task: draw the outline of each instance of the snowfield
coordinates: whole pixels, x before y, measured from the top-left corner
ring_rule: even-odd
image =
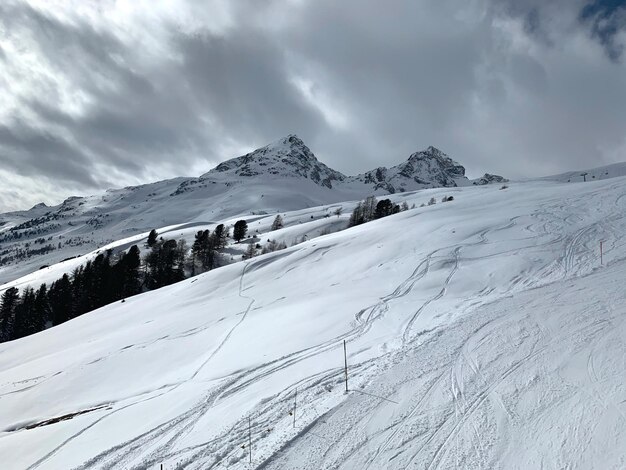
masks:
[[[433,189],[393,195],[393,200],[419,204],[453,194],[454,201],[413,209],[353,228],[315,238],[291,248],[230,265],[168,287],[115,303],[33,336],[0,345],[0,453],[3,469],[159,469],[294,469],[601,468],[626,468],[626,290],[626,177],[568,185],[552,181],[513,182],[507,190],[494,186]],[[272,234],[275,239],[312,234],[347,217],[351,202],[345,204],[342,218],[322,216],[331,206],[285,213],[286,228]],[[349,392],[344,393],[343,340],[348,348]],[[274,214],[257,219],[263,237]],[[600,265],[599,242],[604,243],[604,265]]]

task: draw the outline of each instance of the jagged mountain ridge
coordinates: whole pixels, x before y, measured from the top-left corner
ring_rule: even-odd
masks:
[[[197,179],[183,182],[175,193],[179,194],[208,182],[222,182],[226,180],[232,184],[261,177],[280,178],[306,178],[318,185],[330,189],[339,189],[350,192],[379,194],[400,192],[425,188],[466,186],[472,183],[465,175],[465,168],[437,148],[430,146],[426,150],[413,153],[404,163],[388,168],[382,167],[354,176],[347,176],[321,163],[298,136],[291,134],[286,137],[243,156],[226,161]],[[483,177],[478,184],[487,184]]]
[[[364,198],[369,195],[381,195],[433,187],[464,186],[472,184],[465,176],[465,168],[434,147],[411,155],[407,161],[390,168],[381,167],[357,176],[347,176],[321,163],[297,135],[288,136],[243,156],[227,160],[198,178],[177,178],[144,185],[108,190],[103,194],[84,197],[73,196],[56,206],[38,204],[29,210],[0,215],[0,285],[36,270],[43,265],[53,264],[67,258],[83,254],[123,238],[146,232],[151,229],[186,223],[204,223],[248,216],[252,213],[274,213]]]
[[[209,180],[225,176],[250,177],[266,174],[282,177],[301,177],[310,179],[317,184],[332,189],[334,181],[343,181],[346,177],[341,173],[330,168],[326,165],[318,161],[312,151],[306,146],[302,140],[295,135],[289,135],[283,139],[242,156],[224,162],[199,178],[203,180]]]
[[[414,153],[404,162],[391,168],[381,167],[357,176],[349,178],[349,180],[373,186],[373,190],[382,190],[389,193],[393,193],[429,187],[444,187],[467,186],[469,182],[465,175],[465,168],[437,148],[430,146],[426,150]]]

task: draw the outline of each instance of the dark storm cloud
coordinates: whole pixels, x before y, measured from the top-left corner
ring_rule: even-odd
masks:
[[[78,181],[86,185],[96,186],[98,182],[90,174],[84,163],[84,157],[65,141],[44,131],[36,132],[26,126],[22,126],[18,124],[10,128],[6,126],[0,126],[0,138],[4,151],[0,156],[0,162],[8,168],[15,170],[19,174],[26,176],[33,173],[40,172],[50,178],[69,181]]]
[[[279,137],[290,132],[294,125],[307,133],[316,134],[322,125],[320,118],[310,109],[289,82],[283,53],[277,46],[255,32],[243,30],[226,38],[216,37],[209,34],[194,34],[177,38],[177,44],[183,59],[179,72],[193,94],[194,98],[206,110],[217,111],[220,127],[229,134],[250,136],[261,142],[273,135]],[[204,131],[211,132],[211,128]]]
[[[59,201],[71,190],[92,191],[205,170],[222,160],[290,133],[298,133],[323,162],[352,174],[375,166],[396,164],[413,152],[434,144],[464,163],[473,175],[487,171],[514,176],[528,176],[614,162],[626,148],[622,123],[626,121],[625,70],[621,62],[624,16],[622,2],[571,0],[477,0],[470,2],[443,0],[368,2],[345,0],[238,2],[149,2],[138,12],[113,11],[113,3],[99,2],[90,16],[74,12],[93,4],[60,2],[47,10],[13,0],[0,4],[0,87],[4,87],[0,112],[0,183],[7,172],[24,176],[23,208],[53,193],[38,191],[40,181],[56,181]],[[0,187],[0,211],[15,207],[19,198]]]
[[[492,0],[492,4],[498,13],[520,18],[522,18],[526,32],[538,39],[544,40],[546,44],[554,46],[558,41],[566,39],[565,32],[554,27],[554,23],[559,14],[567,18],[573,14],[575,19],[591,38],[599,42],[603,47],[608,57],[615,61],[619,60],[624,50],[624,44],[618,35],[626,30],[626,0],[554,0],[550,1],[532,0]],[[575,23],[568,26],[575,27]]]
[[[171,30],[176,58],[162,57],[157,63],[142,65],[137,59],[143,51],[132,50],[108,31],[53,18],[25,4],[14,4],[0,7],[4,29],[34,36],[32,43],[51,63],[55,71],[88,97],[86,108],[78,115],[73,115],[59,108],[60,90],[50,84],[38,85],[30,98],[22,103],[36,118],[4,126],[0,135],[0,162],[18,174],[43,175],[61,180],[69,179],[86,188],[99,188],[127,183],[113,180],[107,174],[93,175],[94,165],[107,166],[140,180],[147,170],[159,165],[168,169],[167,176],[188,174],[187,168],[200,159],[216,163],[228,156],[218,152],[220,138],[240,139],[243,145],[264,142],[301,129],[303,134],[316,133],[320,123],[320,117],[307,106],[289,83],[284,70],[282,51],[266,37],[251,31],[232,34],[227,39],[213,35],[207,30],[187,34]]]
[[[584,6],[580,14],[580,18],[582,22],[591,24],[592,34],[596,38],[603,44],[609,56],[614,60],[619,60],[623,54],[624,46],[617,38],[618,34],[626,29],[626,2],[623,0],[595,0]]]

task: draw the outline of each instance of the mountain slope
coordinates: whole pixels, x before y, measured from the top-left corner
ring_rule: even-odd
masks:
[[[287,469],[436,468],[619,467],[626,457],[626,433],[623,426],[624,364],[619,360],[626,323],[625,293],[621,287],[626,267],[625,179],[573,186],[542,182],[516,183],[504,192],[493,186],[427,190],[393,195],[394,200],[417,204],[454,192],[455,201],[414,209],[219,270],[109,306],[33,336],[0,346],[0,455],[10,455],[8,468],[159,468],[249,468],[248,424],[251,428],[253,468]],[[343,394],[343,339],[347,341],[350,393]],[[604,239],[606,268],[599,267],[597,241]],[[318,222],[301,213],[301,225]],[[291,413],[297,388],[296,425]]]

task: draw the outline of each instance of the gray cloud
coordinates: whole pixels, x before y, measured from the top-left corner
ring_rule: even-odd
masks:
[[[74,191],[86,192],[207,170],[214,164],[293,132],[299,134],[323,162],[350,174],[379,165],[393,165],[427,145],[436,145],[466,165],[470,173],[499,172],[513,177],[537,175],[623,160],[626,115],[625,68],[622,61],[624,13],[622,3],[609,0],[503,0],[392,2],[332,1],[204,2],[182,1],[174,5],[152,1],[125,12],[109,2],[54,5],[47,10],[12,0],[0,4],[1,69],[0,170],[21,176],[22,190],[0,185],[0,211],[26,207],[44,198],[60,200]],[[56,190],[40,188],[48,181],[56,182]]]
[[[592,36],[600,41],[605,48],[608,55],[612,60],[617,61],[621,58],[624,50],[624,43],[620,42],[619,35],[626,30],[626,3],[622,0],[594,0],[584,6],[580,13],[580,18],[582,22],[591,24]]]

